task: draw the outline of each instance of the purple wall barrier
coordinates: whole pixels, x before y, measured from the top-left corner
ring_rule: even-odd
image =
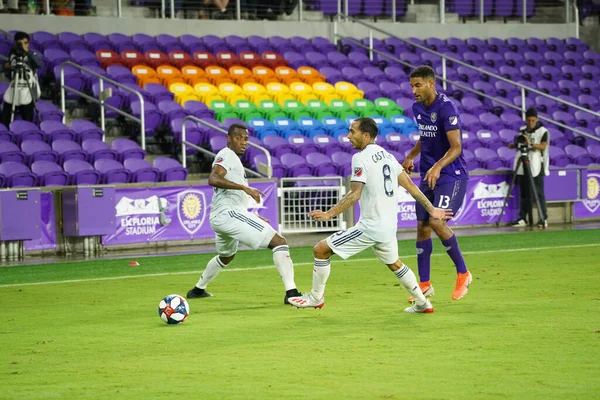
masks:
[[[463,206],[448,224],[451,226],[491,224],[496,222],[501,211],[504,199],[509,188],[511,176],[507,175],[489,175],[487,176],[472,176],[469,181]],[[398,223],[398,229],[416,228],[415,200],[402,188],[398,188],[398,202],[399,206]],[[518,190],[515,186],[501,221],[507,223],[515,220],[518,216]],[[357,203],[355,207],[355,223],[359,218],[360,214]],[[412,178],[414,183],[419,184],[421,178]]]
[[[116,234],[103,236],[103,244],[107,246],[138,243],[179,240],[202,239],[215,238],[209,222],[210,206],[214,189],[207,185],[199,185],[187,187],[156,187],[144,189],[117,189],[115,206],[116,226]],[[278,229],[277,182],[257,182],[250,185],[264,192],[267,197],[257,206],[248,210],[269,219],[273,228]]]
[[[575,202],[574,207],[574,217],[575,219],[600,217],[600,170],[583,170],[581,177],[581,197],[583,200]]]
[[[40,224],[41,216],[40,197],[41,193],[39,189],[15,189],[11,190],[0,191],[0,240],[5,241],[15,241],[35,239],[40,238]]]
[[[579,171],[578,169],[566,169],[562,170],[551,170],[550,175],[545,178],[544,183],[546,199],[548,201],[574,201],[580,198],[579,195],[579,187],[578,183]]]
[[[54,204],[53,193],[49,192],[42,192],[40,196],[41,211],[40,226],[41,235],[38,239],[28,240],[24,241],[24,251],[30,251],[49,250],[57,248],[56,223]]]

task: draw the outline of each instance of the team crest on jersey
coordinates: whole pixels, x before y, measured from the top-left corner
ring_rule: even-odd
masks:
[[[224,161],[225,160],[221,157],[218,157],[215,161],[215,163],[220,163]]]
[[[359,177],[361,176],[363,172],[363,168],[357,167],[358,168],[354,168],[354,176]]]
[[[449,118],[449,121],[451,125],[457,125],[458,121],[458,120],[457,116],[453,116]]]
[[[437,121],[437,113],[433,112],[430,117],[431,118],[431,122],[434,123]]]

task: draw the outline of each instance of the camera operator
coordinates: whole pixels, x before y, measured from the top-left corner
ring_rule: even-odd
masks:
[[[520,131],[513,144],[508,145],[509,148],[517,148],[518,151],[515,157],[514,168],[516,168],[519,158],[525,155],[529,160],[530,169],[533,180],[534,187],[531,187],[530,181],[528,177],[524,175],[523,165],[520,165],[517,174],[516,182],[520,187],[520,205],[519,220],[512,225],[519,227],[524,226],[533,221],[532,205],[535,200],[532,190],[536,191],[538,197],[541,210],[542,220],[538,221],[538,227],[543,228],[547,227],[547,210],[544,189],[544,176],[549,175],[549,132],[538,119],[537,109],[533,108],[529,108],[526,112],[526,125]]]
[[[23,120],[32,122],[34,118],[34,113],[35,101],[40,97],[41,93],[37,77],[36,72],[41,66],[41,61],[39,56],[29,48],[29,35],[24,32],[17,32],[14,36],[14,45],[9,54],[9,60],[4,66],[4,72],[8,79],[11,80],[11,84],[4,94],[4,102],[0,118],[0,122],[7,126],[10,124],[14,100],[14,111],[20,113]]]

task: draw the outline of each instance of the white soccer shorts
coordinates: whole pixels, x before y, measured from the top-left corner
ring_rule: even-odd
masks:
[[[240,242],[254,250],[261,248],[267,248],[272,239],[277,232],[267,223],[254,214],[247,211],[229,210],[221,213],[210,220],[211,226],[216,235],[215,243],[217,252],[220,256],[227,257],[234,255],[237,251]]]
[[[327,243],[334,253],[340,256],[341,258],[346,259],[370,247],[372,247],[378,259],[386,265],[393,264],[399,259],[398,250],[398,243],[396,238],[387,242],[378,242],[371,239],[368,234],[362,231],[359,225],[353,227],[333,234],[326,239]]]

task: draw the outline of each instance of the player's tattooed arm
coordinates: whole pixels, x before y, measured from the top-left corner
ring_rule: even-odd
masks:
[[[351,190],[344,196],[340,202],[324,213],[322,210],[315,210],[311,211],[308,215],[317,221],[326,221],[333,218],[338,215],[342,213],[352,206],[356,201],[360,199],[364,185],[364,183],[360,182],[353,181],[351,184]]]
[[[452,210],[447,209],[435,208],[429,200],[413,182],[408,175],[403,171],[398,178],[398,184],[408,191],[411,196],[420,204],[421,204],[430,215],[432,218],[443,220],[447,220],[451,218],[453,214]]]

